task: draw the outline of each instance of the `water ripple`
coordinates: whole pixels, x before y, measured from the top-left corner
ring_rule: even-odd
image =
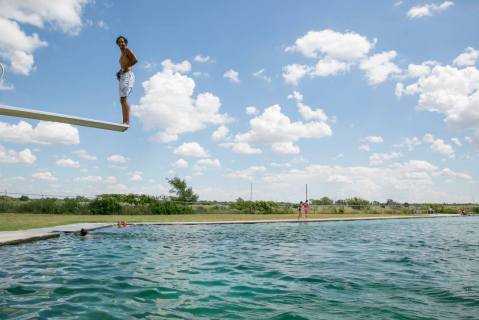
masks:
[[[0,248],[0,319],[127,319],[375,319],[476,319],[479,303],[479,217],[459,218],[287,224],[168,226],[139,226],[123,229],[112,228],[95,231],[90,238],[83,239],[70,235],[38,242]]]

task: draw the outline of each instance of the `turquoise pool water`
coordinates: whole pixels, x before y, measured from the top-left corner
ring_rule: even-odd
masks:
[[[21,245],[0,247],[0,319],[129,319],[134,318],[157,319],[479,319],[479,217],[457,218],[285,224],[170,226],[140,226],[123,229],[110,228],[95,231],[90,238],[82,239],[74,235],[66,235],[59,238]]]

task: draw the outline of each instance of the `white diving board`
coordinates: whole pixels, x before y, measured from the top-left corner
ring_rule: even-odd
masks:
[[[65,123],[75,125],[95,128],[109,130],[118,131],[122,132],[126,131],[130,127],[127,125],[84,118],[65,115],[35,110],[13,107],[0,104],[0,115],[27,118],[55,122]]]

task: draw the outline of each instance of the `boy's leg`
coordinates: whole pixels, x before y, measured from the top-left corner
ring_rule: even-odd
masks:
[[[120,100],[122,108],[123,122],[123,124],[125,124],[129,125],[129,114],[130,108],[127,99],[127,97],[121,97]]]

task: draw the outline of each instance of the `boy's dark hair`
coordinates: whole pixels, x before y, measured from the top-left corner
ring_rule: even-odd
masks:
[[[121,38],[122,39],[124,40],[126,45],[128,44],[128,42],[127,38],[121,35],[119,36],[118,36],[116,40],[116,44],[118,44],[118,42]]]

